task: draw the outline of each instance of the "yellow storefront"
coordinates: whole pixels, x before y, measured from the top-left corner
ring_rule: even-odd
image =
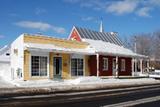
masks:
[[[89,58],[89,54],[93,54],[91,53],[86,53],[88,52],[87,48],[88,44],[84,42],[80,42],[68,40],[51,38],[52,37],[35,36],[29,35],[25,35],[24,38],[24,42],[26,45],[24,52],[24,80],[43,79],[65,79],[74,78],[78,76],[88,76],[90,75],[89,71],[88,62]]]

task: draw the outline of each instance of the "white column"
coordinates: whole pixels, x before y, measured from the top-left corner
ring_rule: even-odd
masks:
[[[99,77],[99,54],[96,54],[97,64],[97,77]]]
[[[134,76],[134,66],[135,62],[134,58],[132,58],[132,76]]]
[[[149,69],[149,58],[147,61],[147,66]]]
[[[117,78],[119,74],[118,73],[118,56],[116,56],[116,76]]]
[[[135,64],[135,70],[134,68],[136,74],[137,72],[137,60],[136,57],[134,62]]]
[[[143,61],[144,60],[140,59],[140,69],[141,75],[143,72]]]
[[[149,62],[149,58],[147,61],[147,69],[149,73],[149,65],[150,67]]]

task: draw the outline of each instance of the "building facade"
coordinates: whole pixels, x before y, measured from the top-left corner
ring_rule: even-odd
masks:
[[[11,45],[11,70],[10,74],[12,79],[32,80],[43,79],[66,79],[75,78],[81,76],[132,76],[135,70],[134,64],[134,60],[138,58],[141,59],[145,59],[147,56],[139,55],[126,48],[120,39],[118,38],[117,33],[112,32],[108,33],[102,32],[98,32],[86,29],[75,27],[74,26],[68,38],[69,39],[60,39],[41,35],[23,34],[18,37]],[[141,71],[144,70],[141,62]]]

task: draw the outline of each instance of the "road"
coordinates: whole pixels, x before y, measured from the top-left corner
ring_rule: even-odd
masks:
[[[83,92],[62,93],[61,93],[46,95],[26,96],[15,97],[9,98],[1,98],[0,101],[0,107],[4,107],[8,106],[13,107],[33,107],[31,106],[38,107],[109,107],[122,106],[120,107],[127,106],[131,106],[140,107],[144,106],[151,107],[160,105],[160,84],[156,84],[158,85],[143,86],[135,87],[130,87],[122,89],[114,89],[102,90],[98,90]]]

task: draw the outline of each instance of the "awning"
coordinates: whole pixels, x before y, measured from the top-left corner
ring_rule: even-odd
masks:
[[[25,42],[24,47],[25,50],[34,51],[48,52],[52,52],[65,53],[73,53],[80,54],[91,55],[95,54],[95,51],[89,47],[83,49],[77,48],[69,48],[57,46],[53,44],[44,44],[30,43],[26,43]]]

